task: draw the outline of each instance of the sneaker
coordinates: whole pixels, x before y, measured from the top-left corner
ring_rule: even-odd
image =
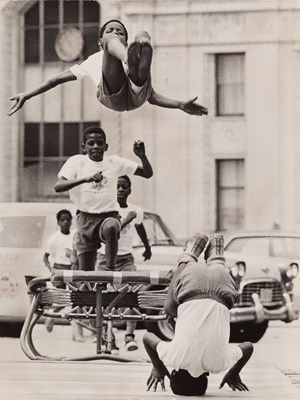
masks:
[[[210,237],[207,247],[204,254],[204,257],[206,261],[211,257],[222,257],[224,254],[224,239],[223,235],[219,235],[215,234]]]
[[[128,351],[134,351],[138,349],[138,346],[136,341],[135,340],[135,335],[133,334],[128,334],[126,335],[125,336],[125,349]]]
[[[206,235],[199,233],[195,233],[190,239],[186,241],[183,249],[183,253],[181,254],[186,254],[192,257],[197,261],[199,256],[203,251],[208,241],[208,237]]]

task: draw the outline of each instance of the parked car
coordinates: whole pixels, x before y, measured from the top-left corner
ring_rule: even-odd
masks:
[[[56,214],[60,209],[68,209],[75,214],[75,208],[72,204],[64,203],[0,203],[0,335],[13,336],[19,336],[24,320],[29,309],[30,301],[27,291],[27,287],[24,276],[29,275],[36,276],[50,274],[43,262],[43,256],[47,239],[57,229]]]
[[[226,265],[235,281],[240,295],[237,302],[230,312],[231,318],[231,331],[230,342],[237,342],[248,341],[255,342],[261,339],[267,329],[270,320],[278,320],[289,322],[299,318],[299,308],[293,301],[293,283],[299,272],[300,252],[300,234],[295,233],[273,232],[261,233],[239,233],[228,237],[225,241],[225,249]],[[178,241],[171,239],[168,246],[166,237],[161,245],[154,235],[149,234],[150,231],[158,231],[156,225],[162,223],[158,220],[149,222],[144,223],[151,226],[151,230],[147,229],[148,234],[153,247],[153,256],[149,264],[143,262],[141,257],[142,251],[141,243],[137,246],[135,258],[140,269],[148,268],[171,269],[182,249]],[[169,340],[173,337],[174,327],[174,321],[161,320],[156,324],[148,323],[147,328],[165,340]]]
[[[241,234],[229,236],[225,245],[226,265],[237,284],[240,295],[239,300],[231,311],[231,341],[249,340],[254,342],[260,339],[266,331],[269,320],[280,320],[289,322],[299,317],[299,311],[293,301],[293,283],[298,273],[300,256],[300,234],[292,234],[277,232]],[[43,256],[47,239],[57,229],[56,214],[62,208],[70,209],[74,216],[76,209],[71,203],[0,203],[0,335],[19,335],[24,320],[29,309],[30,302],[24,277],[26,275],[45,275],[49,273],[43,262]],[[179,241],[156,213],[145,212],[143,221],[152,247],[152,259],[144,262],[142,255],[144,249],[137,234],[135,239],[134,254],[138,270],[169,270],[173,268],[182,249],[183,241]],[[156,323],[150,322],[146,324],[147,329],[154,332],[164,339],[172,339],[174,330],[174,321],[162,320]],[[158,285],[147,289],[161,289]]]
[[[38,276],[50,274],[43,262],[43,257],[47,240],[53,232],[57,229],[56,214],[60,209],[69,209],[74,216],[77,208],[71,203],[15,203],[0,203],[0,336],[19,336],[24,321],[29,309],[30,301],[25,280],[25,275]],[[157,269],[166,268],[175,259],[181,248],[180,244],[158,215],[153,213],[145,213],[145,224],[147,232],[153,246],[153,255],[151,263],[145,264],[144,269]]]
[[[299,318],[299,308],[293,301],[293,294],[294,282],[299,273],[300,253],[300,234],[277,231],[266,232],[238,233],[227,238],[225,248],[226,263],[236,281],[240,295],[238,300],[231,311],[231,341],[243,341],[248,340],[254,342],[258,341],[264,334],[270,320],[280,320],[288,323]]]

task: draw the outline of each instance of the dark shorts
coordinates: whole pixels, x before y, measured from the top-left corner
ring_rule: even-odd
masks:
[[[129,78],[127,80],[122,87],[119,92],[114,94],[110,94],[106,85],[103,77],[98,87],[97,96],[98,101],[108,108],[119,112],[124,111],[128,111],[133,110],[138,108],[146,102],[150,98],[152,91],[151,76],[149,76],[147,80],[138,94],[135,94],[132,89]]]
[[[79,255],[88,252],[95,252],[101,247],[101,242],[106,243],[102,236],[102,229],[104,221],[109,219],[113,219],[117,221],[119,228],[119,233],[121,229],[120,220],[120,214],[116,211],[112,212],[103,213],[97,214],[93,214],[84,212],[80,212],[77,216],[77,226],[78,232],[76,240],[76,245],[77,255]]]
[[[134,263],[134,258],[133,256],[130,252],[129,254],[121,255],[117,256],[116,260],[115,271],[136,271],[137,269]],[[106,256],[103,254],[98,253],[95,270],[101,271],[108,270],[106,260]]]

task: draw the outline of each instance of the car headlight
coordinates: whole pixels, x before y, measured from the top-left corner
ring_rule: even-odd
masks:
[[[240,261],[234,264],[230,271],[233,278],[235,279],[239,278],[240,280],[245,274],[246,268],[246,264],[244,262],[240,262]]]
[[[293,262],[289,265],[287,270],[286,271],[286,277],[290,280],[296,278],[299,272],[299,268],[298,264]]]

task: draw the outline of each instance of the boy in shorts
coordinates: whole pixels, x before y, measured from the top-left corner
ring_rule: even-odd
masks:
[[[140,160],[141,164],[116,156],[105,156],[108,146],[105,133],[101,128],[91,127],[84,130],[82,148],[86,154],[80,154],[70,157],[62,167],[58,174],[59,179],[55,186],[55,192],[69,191],[70,199],[77,207],[79,211],[77,218],[77,234],[76,241],[79,269],[85,271],[94,270],[97,251],[100,247],[101,243],[105,243],[107,268],[114,270],[118,247],[118,241],[120,230],[120,217],[118,212],[117,193],[117,187],[118,177],[123,174],[136,175],[149,179],[153,174],[151,165],[146,155],[144,143],[139,141],[134,143],[133,151]]]
[[[144,260],[149,260],[152,255],[151,249],[143,223],[143,210],[139,207],[127,201],[128,197],[131,193],[131,180],[127,175],[119,176],[117,190],[117,200],[119,204],[119,213],[121,217],[121,227],[120,238],[118,244],[119,247],[117,256],[115,269],[119,271],[136,271],[137,269],[134,261],[133,250],[133,243],[135,231],[136,231],[144,246],[145,250],[143,253]],[[125,344],[125,349],[129,351],[133,351],[138,349],[138,345],[135,339],[135,335],[136,321],[126,321]],[[100,248],[97,259],[96,270],[106,270],[106,264],[105,249]],[[113,343],[115,350],[118,350],[115,341]]]
[[[153,365],[152,371],[147,381],[147,388],[156,391],[158,383],[165,391],[164,377],[169,376],[171,389],[175,394],[196,396],[203,395],[206,391],[208,373],[217,373],[228,370],[220,385],[220,389],[227,383],[232,390],[247,391],[247,387],[241,380],[239,373],[250,358],[253,352],[253,345],[249,342],[245,342],[238,345],[229,344],[230,326],[230,311],[238,295],[233,280],[225,266],[224,251],[224,240],[222,235],[215,235],[209,241],[205,235],[195,234],[186,244],[184,250],[177,263],[178,267],[173,272],[164,308],[167,315],[176,318],[175,334],[172,342],[164,342],[152,333],[146,333],[143,339],[144,345]],[[204,255],[205,263],[196,262],[206,245],[208,241]],[[171,375],[166,367],[173,368]]]
[[[176,108],[193,115],[200,115],[208,113],[206,108],[195,103],[197,97],[187,101],[179,101],[167,98],[155,92],[151,83],[152,47],[150,43],[150,35],[146,32],[141,32],[135,36],[135,41],[127,48],[128,33],[125,26],[119,21],[114,19],[105,23],[100,30],[98,43],[100,48],[99,52],[93,54],[80,64],[76,64],[63,72],[45,81],[34,89],[27,92],[19,93],[10,98],[14,103],[8,111],[8,115],[12,115],[23,106],[25,102],[31,98],[66,82],[88,77],[92,79],[97,88],[97,97],[100,103],[109,108],[116,111],[128,111],[136,109],[147,101],[151,104],[166,108]]]

